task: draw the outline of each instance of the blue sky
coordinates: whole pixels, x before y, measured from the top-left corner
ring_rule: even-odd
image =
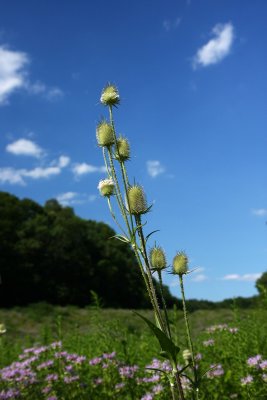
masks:
[[[267,198],[266,182],[267,174],[266,148],[267,142],[267,69],[266,28],[267,4],[265,0],[230,0],[122,1],[37,1],[2,0],[0,21],[0,190],[7,191],[21,198],[29,197],[42,204],[49,198],[58,198],[63,204],[72,206],[78,215],[113,225],[104,199],[100,197],[97,188],[99,180],[104,178],[102,154],[96,144],[95,131],[98,120],[107,113],[99,101],[102,88],[109,80],[118,85],[122,104],[115,112],[116,130],[129,138],[132,157],[129,166],[129,178],[143,185],[149,202],[154,204],[152,212],[147,215],[147,232],[160,229],[154,238],[165,250],[170,264],[177,250],[185,250],[189,255],[191,269],[198,267],[195,272],[185,277],[187,297],[218,300],[235,296],[249,296],[255,294],[255,279],[267,269],[267,246],[266,242]],[[175,296],[180,294],[173,275],[166,275],[164,279]]]

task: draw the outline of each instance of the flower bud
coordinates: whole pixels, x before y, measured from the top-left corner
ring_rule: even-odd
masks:
[[[150,255],[149,253],[150,260],[150,264],[153,270],[161,270],[165,268],[167,264],[165,254],[162,248],[156,246],[150,250]]]
[[[101,103],[107,106],[116,106],[120,101],[118,90],[114,85],[109,84],[103,89],[100,100],[101,102]]]
[[[98,188],[100,192],[101,195],[105,197],[109,197],[114,194],[115,185],[114,184],[112,179],[110,178],[106,178],[108,179],[101,180],[99,183]]]
[[[142,187],[138,185],[134,185],[128,189],[127,195],[127,199],[126,204],[128,201],[128,209],[129,213],[135,215],[139,215],[143,214],[147,212],[147,203],[145,195]]]
[[[112,126],[104,120],[98,124],[96,131],[96,135],[98,143],[99,146],[104,147],[108,147],[114,144],[114,138]]]
[[[129,160],[130,156],[130,150],[129,143],[127,139],[122,137],[119,137],[117,140],[117,150],[115,154],[115,158],[119,161],[123,162]]]
[[[184,358],[185,362],[190,363],[188,362],[192,361],[192,355],[189,349],[185,349],[182,354],[183,358]]]
[[[175,274],[182,275],[187,273],[188,271],[188,259],[185,253],[184,252],[180,252],[174,257],[173,262],[173,273]]]

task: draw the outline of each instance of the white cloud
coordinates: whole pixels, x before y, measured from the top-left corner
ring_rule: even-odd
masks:
[[[5,184],[5,183],[14,184],[25,185],[25,181],[23,179],[21,175],[21,170],[17,170],[13,168],[9,167],[3,167],[5,168],[0,168],[0,183]]]
[[[67,156],[60,156],[58,162],[58,164],[59,168],[63,168],[67,166],[68,164],[69,166],[70,160],[71,159]]]
[[[68,165],[70,161],[69,157],[65,156],[61,156],[57,162],[47,167],[38,167],[31,169],[16,169],[9,167],[0,168],[0,183],[5,184],[4,183],[25,185],[26,183],[25,178],[28,178],[36,180],[41,179],[47,179],[53,176],[61,174],[62,169]]]
[[[253,209],[252,212],[253,215],[258,216],[260,217],[265,216],[267,215],[267,209],[261,208],[259,209]]]
[[[196,275],[192,277],[191,281],[196,282],[202,282],[208,279],[208,277],[204,274],[196,274]]]
[[[59,194],[57,197],[58,202],[64,206],[66,206],[78,204],[83,204],[87,202],[91,202],[95,200],[97,196],[93,195],[80,194],[76,192],[67,192],[65,193]]]
[[[209,65],[215,64],[223,60],[229,53],[231,49],[233,43],[234,37],[234,29],[232,23],[228,23],[224,24],[218,24],[212,29],[212,33],[215,37],[211,39],[207,43],[198,50],[194,58],[193,65],[194,67],[201,66],[205,67]]]
[[[153,178],[157,177],[158,175],[163,173],[164,171],[165,173],[165,168],[161,165],[160,161],[156,160],[152,161],[147,161],[147,171],[149,175]]]
[[[30,94],[35,95],[41,95],[46,99],[50,101],[54,101],[59,99],[63,97],[64,93],[60,88],[56,87],[50,87],[44,84],[43,82],[39,81],[32,83],[28,81],[29,82],[25,83],[25,87]]]
[[[73,172],[76,176],[80,176],[85,174],[99,172],[101,173],[106,171],[106,169],[104,166],[98,167],[85,163],[78,163],[72,168]]]
[[[43,151],[37,144],[30,140],[26,139],[18,139],[18,140],[14,142],[7,145],[6,147],[6,151],[11,153],[15,155],[22,155],[31,156],[39,158],[42,155]]]
[[[262,273],[253,273],[251,274],[246,274],[242,275],[238,274],[230,274],[226,275],[221,279],[224,280],[241,281],[255,281],[259,278],[261,277]]]
[[[27,54],[22,52],[9,50],[6,46],[0,46],[0,105],[7,103],[9,97],[15,90],[20,88],[25,85],[26,72],[25,68],[29,61]]]

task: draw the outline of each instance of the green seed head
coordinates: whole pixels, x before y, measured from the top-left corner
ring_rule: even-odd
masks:
[[[108,147],[114,144],[114,138],[112,126],[104,120],[98,124],[96,131],[96,134],[98,145],[102,147]]]
[[[174,257],[173,262],[173,273],[176,274],[181,275],[179,276],[186,274],[188,271],[188,260],[187,256],[184,252],[180,252]]]
[[[99,190],[101,195],[105,197],[109,197],[114,194],[114,187],[115,189],[114,183],[112,179],[108,178],[100,181],[98,187]]]
[[[138,185],[134,185],[128,189],[127,195],[128,199],[128,209],[129,213],[135,215],[139,215],[143,214],[147,212],[147,203],[145,195],[142,187]]]
[[[119,137],[117,140],[117,150],[115,154],[115,158],[119,161],[123,162],[129,160],[130,156],[130,148],[129,143],[127,139],[122,137]]]
[[[161,270],[165,268],[166,268],[167,262],[166,264],[166,259],[165,254],[162,248],[157,246],[156,246],[150,250],[150,264],[153,270]]]
[[[2,335],[6,333],[6,328],[4,324],[2,322],[0,325],[0,335]]]
[[[186,363],[187,361],[187,363],[190,362],[192,359],[192,355],[189,349],[185,349],[182,354],[183,357]]]
[[[119,104],[120,100],[118,89],[113,85],[109,84],[103,89],[100,100],[101,102],[101,103],[107,106],[115,106]]]

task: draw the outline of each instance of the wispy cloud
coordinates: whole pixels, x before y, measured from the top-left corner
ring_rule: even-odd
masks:
[[[29,62],[29,59],[27,54],[23,52],[9,50],[6,46],[0,46],[0,105],[6,104],[10,95],[16,90],[23,87],[25,85],[27,74],[26,67]]]
[[[181,22],[181,18],[179,17],[175,18],[177,19],[165,19],[162,24],[164,29],[168,32],[172,30],[174,30],[179,26]]]
[[[76,177],[91,173],[102,173],[106,171],[106,168],[103,166],[98,167],[85,163],[78,163],[73,166],[72,170]]]
[[[4,184],[6,183],[13,184],[26,185],[26,181],[25,178],[29,178],[35,180],[47,178],[57,175],[61,173],[63,168],[67,166],[70,160],[67,156],[61,156],[54,165],[50,165],[46,167],[38,167],[31,169],[17,169],[10,167],[0,168],[0,183]]]
[[[206,268],[200,267],[198,268],[194,271],[193,272],[192,276],[191,281],[196,282],[202,282],[208,279],[208,276],[203,273],[205,269]]]
[[[24,138],[15,141],[15,142],[11,143],[6,146],[6,151],[15,155],[19,155],[30,156],[38,158],[43,154],[43,150],[34,142],[28,139],[22,139]]]
[[[57,196],[57,198],[58,202],[64,206],[68,206],[72,205],[83,204],[89,202],[93,202],[96,198],[98,196],[94,195],[91,195],[83,194],[75,192],[65,192],[67,193],[62,193]]]
[[[153,178],[154,178],[161,174],[165,172],[165,168],[161,165],[160,161],[156,160],[151,160],[147,161],[147,171],[149,175]]]
[[[254,209],[252,210],[252,214],[256,216],[261,217],[267,216],[267,209],[263,208],[258,208],[260,209]]]
[[[221,279],[223,280],[240,281],[255,281],[259,278],[261,277],[262,273],[253,273],[251,274],[246,274],[242,275],[238,274],[230,274],[226,275]]]
[[[211,39],[197,51],[193,61],[193,67],[195,68],[199,66],[205,67],[214,64],[218,63],[224,59],[230,52],[234,39],[234,27],[230,22],[225,24],[219,24],[215,25],[212,31],[213,38]]]
[[[34,83],[28,82],[25,83],[25,88],[27,89],[28,93],[35,95],[41,95],[45,98],[50,101],[54,101],[60,99],[64,96],[64,92],[59,88],[57,87],[50,87],[46,85],[42,82],[38,81]]]

